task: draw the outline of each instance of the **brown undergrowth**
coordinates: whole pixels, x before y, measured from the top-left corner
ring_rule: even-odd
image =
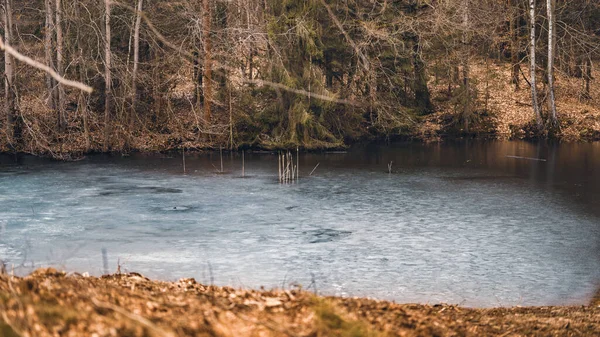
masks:
[[[100,278],[66,274],[52,269],[43,269],[23,278],[0,275],[0,336],[170,336],[338,336],[343,337],[378,336],[597,336],[600,329],[600,308],[598,304],[578,307],[555,307],[472,309],[445,305],[404,305],[367,299],[320,297],[299,289],[292,290],[255,291],[202,285],[191,279],[183,279],[177,282],[152,281],[136,273],[105,276]]]
[[[472,107],[473,117],[471,135],[482,135],[499,139],[517,139],[538,137],[532,131],[535,120],[531,100],[531,94],[528,83],[522,76],[520,80],[520,88],[516,89],[511,82],[511,69],[508,63],[489,60],[473,60],[471,68],[474,89]],[[585,94],[583,79],[571,77],[557,71],[555,84],[557,111],[561,130],[554,137],[564,141],[585,141],[600,140],[600,88],[598,79],[592,79],[589,96]],[[460,98],[460,88],[453,87],[449,92],[447,81],[437,79],[433,75],[430,84],[437,112],[426,117],[417,128],[417,136],[424,139],[433,139],[442,135],[460,135],[464,132],[460,118],[464,105]],[[548,110],[546,96],[547,89],[540,75],[538,92],[544,118]],[[522,72],[528,72],[524,67]]]
[[[186,149],[193,150],[248,147],[272,149],[279,148],[294,148],[298,145],[285,138],[273,138],[262,131],[244,127],[250,113],[263,110],[262,102],[269,98],[259,98],[237,103],[234,115],[235,125],[231,129],[229,112],[218,113],[210,128],[204,127],[199,114],[185,99],[190,84],[181,79],[190,77],[174,76],[179,79],[161,111],[148,110],[142,113],[130,124],[124,111],[119,112],[111,123],[109,143],[104,142],[105,132],[103,114],[85,110],[70,105],[67,110],[67,129],[63,132],[56,132],[55,113],[47,107],[46,98],[37,94],[44,91],[44,75],[26,68],[23,76],[29,78],[27,89],[20,95],[19,110],[22,134],[18,145],[7,143],[6,128],[0,128],[0,152],[16,151],[66,160],[75,160],[90,152],[156,152]],[[514,139],[537,137],[533,132],[534,119],[528,82],[521,78],[519,91],[511,82],[510,64],[498,61],[475,59],[471,63],[472,81],[471,121],[469,133],[464,130],[462,118],[464,104],[460,87],[453,81],[449,89],[447,76],[430,75],[429,85],[436,112],[419,118],[398,136],[433,141],[446,137],[478,136],[487,138]],[[592,79],[589,96],[585,94],[583,79],[556,72],[557,107],[561,130],[554,136],[565,141],[600,140],[600,84],[598,79]],[[316,150],[347,146],[341,140],[334,142],[313,140],[302,144],[302,148]],[[348,120],[348,130],[354,129],[354,134],[338,135],[349,142],[357,141],[368,133],[363,124],[351,126],[358,121]],[[545,96],[546,90],[540,74],[539,88],[542,111],[548,111]],[[69,91],[69,102],[78,102],[78,93]]]

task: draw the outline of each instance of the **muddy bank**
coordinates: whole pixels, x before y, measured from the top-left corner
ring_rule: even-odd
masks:
[[[49,269],[39,270],[24,278],[11,277],[5,274],[0,276],[0,336],[7,336],[421,336],[596,336],[600,330],[600,303],[577,307],[547,307],[472,309],[445,305],[398,304],[367,299],[319,297],[300,289],[265,291],[253,291],[202,285],[191,279],[183,279],[177,282],[152,281],[138,274],[125,274],[106,276],[100,278],[69,275]]]

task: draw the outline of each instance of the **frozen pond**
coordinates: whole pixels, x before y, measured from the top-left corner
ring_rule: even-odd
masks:
[[[600,283],[600,144],[540,145],[521,142],[463,142],[437,145],[409,144],[355,148],[345,153],[300,154],[300,182],[286,186],[277,183],[277,156],[266,153],[245,154],[246,177],[241,178],[241,154],[224,154],[225,175],[214,173],[220,162],[218,153],[187,157],[184,176],[180,154],[122,157],[92,156],[80,162],[62,163],[25,157],[16,164],[12,158],[0,156],[0,258],[23,274],[35,267],[50,266],[99,275],[104,272],[102,249],[107,251],[109,272],[115,272],[119,260],[123,271],[135,271],[156,279],[173,280],[193,276],[200,282],[251,288],[304,286],[323,294],[372,297],[403,302],[437,303],[442,302],[474,306],[573,304],[585,304]],[[393,161],[393,174],[387,174],[389,161]],[[319,163],[312,177],[307,174]]]

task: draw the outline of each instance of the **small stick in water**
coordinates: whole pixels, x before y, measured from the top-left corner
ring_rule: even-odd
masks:
[[[243,150],[242,155],[242,177],[245,177],[245,150]]]
[[[296,164],[296,179],[298,182],[299,178],[299,147],[297,147]]]
[[[288,169],[289,167],[288,174],[288,183],[290,183],[293,181],[293,177],[294,171],[293,165],[291,152],[288,151]]]
[[[224,172],[223,167],[223,161],[222,150],[222,146],[220,146],[220,159],[221,169],[221,173],[223,173]]]
[[[313,176],[312,175],[320,164],[319,162],[310,173],[309,176]]]
[[[278,152],[278,166],[279,182],[283,184],[296,183],[299,176],[298,169],[298,163],[294,163],[293,153],[287,149],[287,152]],[[298,154],[297,159],[298,161]]]
[[[184,147],[182,152],[183,164],[183,173],[186,174],[186,169],[185,154],[185,147]]]
[[[388,173],[390,174],[392,173],[392,169],[393,161],[391,161],[388,165]]]

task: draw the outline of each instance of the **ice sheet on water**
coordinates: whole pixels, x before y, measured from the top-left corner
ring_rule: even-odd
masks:
[[[0,244],[0,261],[4,261],[6,263],[14,262],[18,259],[20,255],[18,251],[8,246],[1,243]]]
[[[386,155],[357,154],[360,161],[352,162],[353,155],[344,158],[312,154],[300,159],[307,172],[320,162],[315,177],[302,176],[298,184],[280,185],[276,183],[277,172],[276,157],[246,157],[246,171],[252,178],[236,179],[241,173],[241,160],[224,160],[231,174],[214,176],[211,157],[187,158],[188,174],[182,176],[180,159],[130,158],[117,163],[100,161],[56,166],[48,164],[27,174],[2,180],[0,187],[0,253],[18,261],[18,252],[25,252],[37,264],[61,264],[74,271],[103,271],[101,249],[107,249],[111,271],[120,261],[128,270],[163,279],[190,277],[209,281],[211,272],[217,284],[277,287],[284,281],[309,285],[314,279],[320,292],[383,298],[406,302],[442,301],[470,305],[509,305],[558,304],[568,302],[577,293],[585,293],[600,277],[600,253],[593,249],[600,239],[597,216],[581,208],[569,192],[557,189],[576,185],[563,182],[578,176],[561,166],[552,171],[538,163],[509,161],[472,169],[463,167],[466,154],[450,152],[449,163],[431,161],[414,168],[410,158],[427,159],[427,148],[418,148],[411,153],[401,151]],[[600,183],[581,184],[586,193],[579,193],[594,202]],[[390,160],[394,160],[395,174],[387,174],[382,170]],[[451,149],[441,147],[439,157]],[[562,174],[549,180],[550,174]]]
[[[338,230],[326,228],[317,229],[303,232],[307,237],[308,241],[311,243],[317,243],[330,242],[340,240],[352,234],[352,231]]]

